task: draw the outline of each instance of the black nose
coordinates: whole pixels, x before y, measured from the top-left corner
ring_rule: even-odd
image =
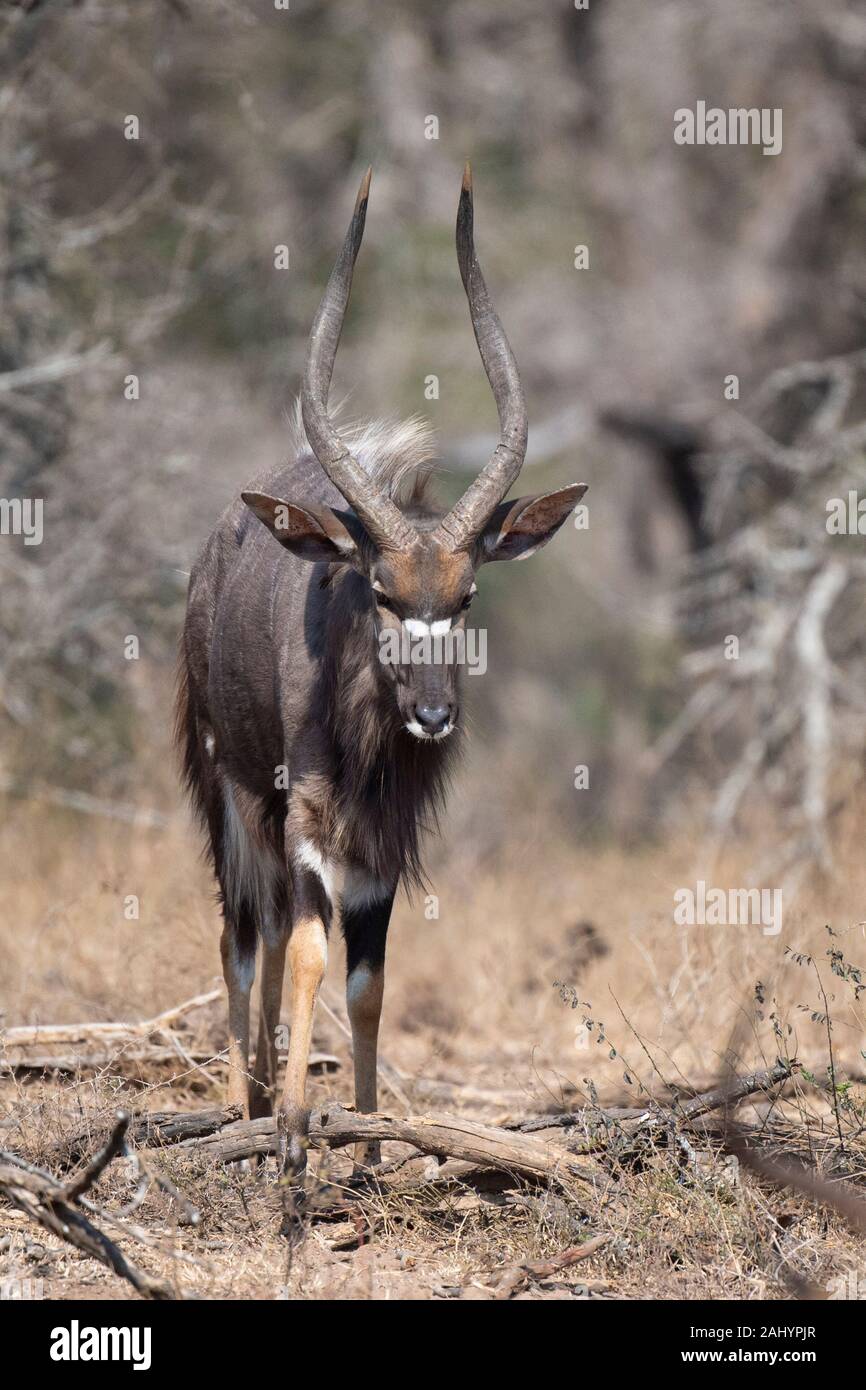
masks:
[[[426,734],[433,735],[443,732],[449,721],[452,708],[448,705],[431,706],[427,705],[418,705],[415,709],[415,718]]]

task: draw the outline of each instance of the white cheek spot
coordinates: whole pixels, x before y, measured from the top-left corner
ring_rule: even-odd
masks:
[[[332,901],[334,896],[335,865],[333,861],[327,860],[313,843],[306,839],[300,839],[295,854],[296,862],[314,872],[320,880],[328,898]]]
[[[212,733],[208,733],[205,737],[205,747],[206,751],[211,758],[213,757],[215,749],[215,739]]]

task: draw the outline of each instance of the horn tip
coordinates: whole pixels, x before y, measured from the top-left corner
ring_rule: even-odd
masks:
[[[462,192],[471,196],[472,192],[472,179],[471,166],[469,160],[467,159],[464,166],[462,181]]]
[[[368,200],[372,174],[372,165],[369,165],[362,179],[356,201],[355,210],[356,214]]]

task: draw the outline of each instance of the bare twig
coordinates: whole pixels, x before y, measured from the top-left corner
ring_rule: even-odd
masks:
[[[0,1192],[19,1210],[46,1229],[107,1266],[130,1283],[143,1297],[162,1300],[176,1298],[175,1290],[170,1285],[153,1277],[135,1265],[101,1229],[78,1209],[77,1205],[108,1165],[123,1149],[130,1116],[120,1113],[107,1144],[86,1166],[80,1175],[64,1186],[51,1175],[21,1161],[17,1155],[0,1150]]]
[[[73,1024],[20,1026],[4,1030],[0,1036],[0,1040],[6,1048],[51,1044],[72,1044],[107,1041],[121,1041],[127,1038],[145,1038],[164,1029],[191,1010],[208,1005],[223,997],[221,989],[215,989],[191,998],[147,1020],[123,1022],[89,1022]]]
[[[532,1280],[541,1280],[550,1278],[571,1266],[590,1257],[610,1241],[611,1237],[605,1233],[594,1237],[580,1246],[570,1248],[546,1260],[510,1265],[505,1267],[498,1272],[492,1281],[496,1288],[495,1300],[507,1300],[519,1289]]]

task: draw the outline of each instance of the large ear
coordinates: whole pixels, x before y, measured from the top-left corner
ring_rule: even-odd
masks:
[[[551,539],[563,524],[585,492],[587,485],[577,483],[552,493],[509,500],[502,503],[495,509],[479,539],[480,548],[479,563],[527,558]]]
[[[242,500],[284,547],[300,558],[315,561],[352,564],[357,559],[362,528],[355,518],[345,514],[339,515],[329,507],[309,505],[302,506],[259,493],[243,492]],[[350,533],[349,526],[358,533],[357,539]]]

